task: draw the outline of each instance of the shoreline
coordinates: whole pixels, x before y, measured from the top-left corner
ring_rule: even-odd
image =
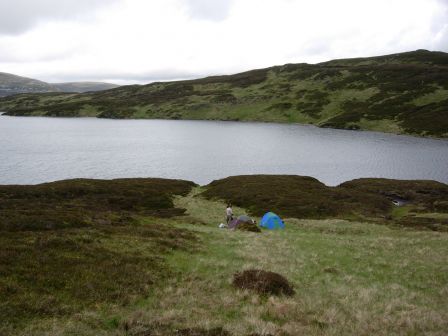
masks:
[[[309,178],[315,180],[328,188],[337,188],[346,183],[362,180],[379,180],[390,181],[415,182],[419,181],[424,182],[433,182],[448,186],[448,183],[436,180],[426,179],[402,179],[378,177],[362,177],[346,180],[336,185],[327,185],[316,177],[306,175],[290,174],[281,174],[269,173],[265,174],[261,173],[254,173],[252,174],[246,174],[232,175],[218,178],[211,180],[207,183],[201,184],[191,180],[173,177],[149,176],[135,176],[131,177],[127,176],[110,178],[82,177],[62,178],[64,179],[51,180],[34,183],[17,183],[5,184],[0,182],[0,186],[18,186],[22,187],[31,186],[39,186],[54,183],[73,181],[110,181],[110,182],[122,180],[134,180],[157,179],[169,181],[182,181],[194,183],[197,186],[202,188],[207,186],[214,182],[231,178],[264,176],[268,177],[270,176],[274,177],[278,176],[289,177],[294,177]]]
[[[276,121],[246,120],[235,120],[213,119],[191,119],[175,118],[171,119],[163,118],[107,118],[95,116],[62,116],[28,115],[9,115],[8,112],[0,112],[0,116],[24,118],[40,118],[63,119],[89,119],[108,120],[119,121],[130,120],[135,121],[142,120],[155,121],[159,120],[164,121],[187,121],[210,122],[220,122],[249,123],[262,124],[285,125],[294,125],[308,127],[314,127],[318,129],[326,129],[339,131],[356,132],[365,132],[389,135],[391,135],[425,139],[448,141],[448,135],[445,137],[438,137],[430,135],[424,135],[408,133],[399,133],[370,129],[350,129],[342,128],[324,127],[309,123],[286,122]]]

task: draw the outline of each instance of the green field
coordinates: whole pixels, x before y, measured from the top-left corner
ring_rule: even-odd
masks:
[[[316,64],[289,64],[254,70],[232,75],[217,76],[185,81],[151,83],[146,85],[130,85],[104,91],[79,94],[63,93],[24,94],[0,98],[0,110],[6,111],[8,115],[26,116],[77,117],[172,119],[256,121],[311,124],[323,127],[350,129],[361,129],[423,136],[448,137],[448,53],[419,50],[411,52],[370,58],[337,60]]]
[[[158,179],[71,180],[32,186],[0,186],[0,293],[0,335],[335,335],[446,335],[448,328],[448,211],[448,186],[427,181],[359,180],[348,182],[345,187],[356,188],[357,195],[368,196],[363,220],[352,218],[358,211],[352,199],[340,198],[339,203],[344,210],[335,215],[310,211],[300,216],[291,216],[294,212],[315,209],[315,204],[328,190],[316,190],[317,181],[311,178],[276,176],[243,176],[220,180],[202,188],[190,182]],[[249,213],[259,221],[263,211],[275,209],[286,221],[286,230],[255,233],[217,228],[224,218],[225,203],[222,199],[249,205],[247,209],[234,206],[236,215]],[[293,286],[296,294],[290,297],[260,294],[232,287],[233,274],[248,269],[259,269],[276,272],[286,277]],[[269,183],[285,189],[289,186],[296,198],[294,202],[288,201],[277,189],[269,199],[252,196],[253,189],[270,188]],[[389,189],[411,201],[402,207],[377,203],[376,199],[388,200]],[[241,184],[241,195],[234,189],[235,198],[216,196],[236,184]],[[411,223],[410,218],[425,218],[424,222]],[[337,190],[335,198],[344,192]]]

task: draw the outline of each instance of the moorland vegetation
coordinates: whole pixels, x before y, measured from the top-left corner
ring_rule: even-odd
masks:
[[[448,235],[448,186],[434,181],[402,181],[379,179],[359,179],[329,188],[311,177],[258,175],[229,177],[201,187],[187,181],[162,179],[68,180],[29,186],[0,185],[0,335],[280,335],[443,334],[447,331]],[[286,222],[285,230],[255,232],[219,229],[218,224],[224,220],[225,201],[233,201],[235,214],[248,214],[259,220],[264,211],[276,211]],[[407,202],[397,207],[391,202],[398,198]]]
[[[434,137],[448,137],[448,53],[421,50],[416,51],[376,57],[335,60],[317,64],[287,64],[230,75],[214,76],[200,79],[124,86],[109,90],[79,94],[63,93],[23,94],[0,99],[0,109],[13,116],[30,116],[124,118],[260,121],[311,124],[322,127],[369,130]]]

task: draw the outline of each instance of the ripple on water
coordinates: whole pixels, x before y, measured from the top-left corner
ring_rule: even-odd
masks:
[[[328,185],[336,185],[344,181],[362,177],[380,177],[402,179],[431,179],[448,183],[448,141],[378,133],[323,129],[310,126],[283,124],[164,120],[113,120],[89,118],[76,118],[8,117],[3,115],[0,119],[0,184],[27,184],[82,177],[89,178],[147,177],[182,178],[205,184],[214,179],[235,175],[260,173],[309,175],[317,178]]]

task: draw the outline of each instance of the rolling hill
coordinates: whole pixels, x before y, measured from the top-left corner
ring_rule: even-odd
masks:
[[[28,93],[66,92],[75,92],[79,93],[91,91],[99,91],[118,87],[118,85],[108,83],[96,82],[79,82],[57,83],[48,83],[41,81],[8,73],[0,72],[0,97],[3,97],[17,94]]]
[[[72,117],[87,116],[106,118],[137,118],[225,120],[280,122],[310,124],[322,127],[370,130],[423,136],[448,137],[448,53],[419,50],[410,52],[376,57],[335,60],[316,64],[289,64],[262,69],[258,69],[232,75],[215,76],[192,80],[124,86],[106,91],[78,94],[56,93],[26,94],[0,99],[0,110],[6,111],[8,115],[27,116],[31,115]]]
[[[23,93],[51,92],[55,90],[50,84],[37,80],[33,79],[2,72],[0,72],[0,97]]]
[[[60,92],[71,92],[80,93],[94,91],[99,91],[106,90],[118,87],[118,85],[109,83],[99,82],[68,82],[64,83],[51,83],[52,86],[57,88]]]

